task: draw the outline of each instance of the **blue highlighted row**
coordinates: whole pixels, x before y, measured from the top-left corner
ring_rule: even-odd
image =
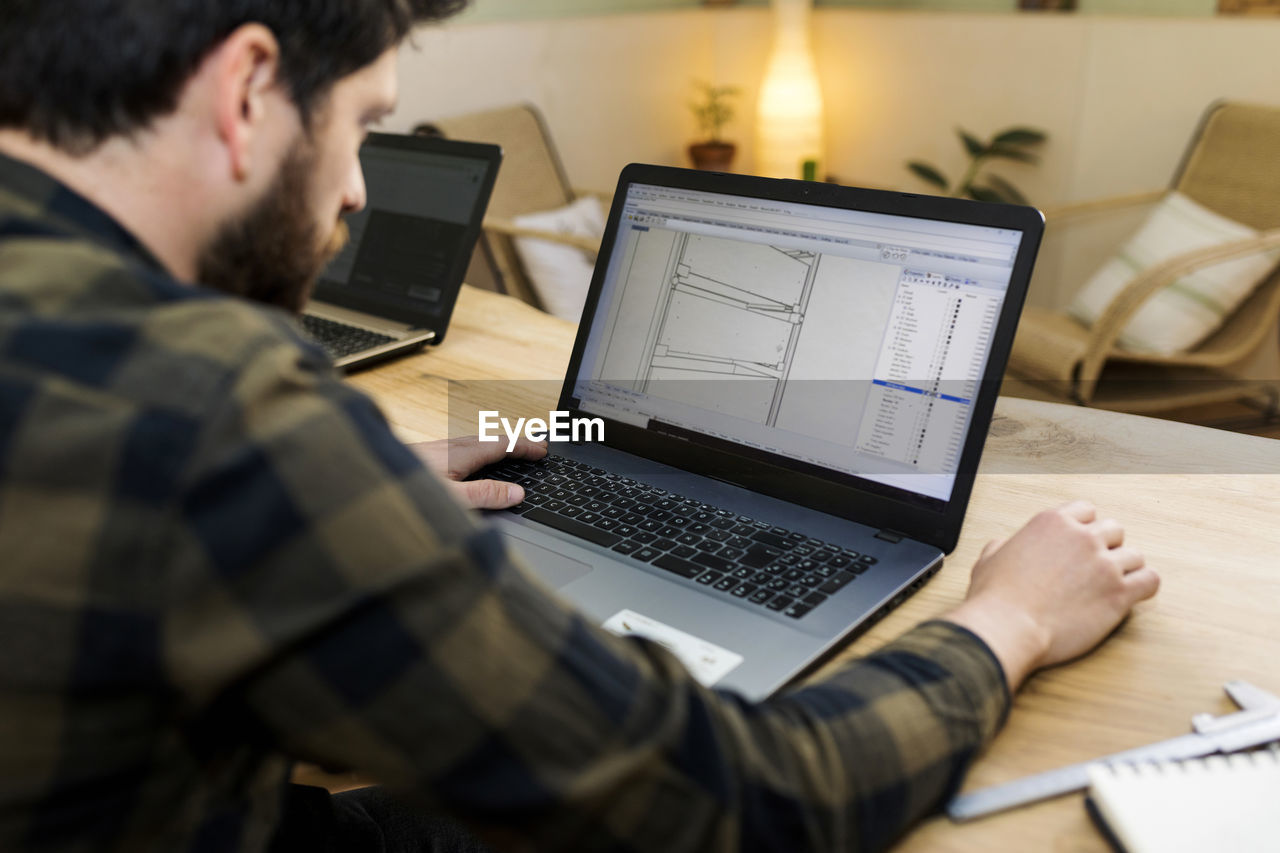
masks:
[[[873,384],[897,390],[934,397],[940,399],[967,405],[973,400],[945,394],[932,393],[924,389],[887,381],[876,379]]]

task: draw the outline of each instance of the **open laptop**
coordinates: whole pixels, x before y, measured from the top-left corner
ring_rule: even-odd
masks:
[[[956,544],[1042,231],[1043,219],[1035,209],[800,182],[633,165],[623,171],[559,403],[571,416],[601,419],[604,441],[552,444],[548,462],[508,462],[484,475],[513,478],[528,490],[524,504],[493,516],[516,552],[566,598],[616,634],[640,633],[671,648],[701,681],[757,698],[773,692],[862,626],[869,625],[925,582]]]
[[[304,329],[328,351],[337,366],[348,371],[441,342],[453,310],[495,180],[502,153],[498,146],[433,138],[371,133],[359,152],[368,196],[364,209],[346,218],[352,239],[323,272],[302,319]]]

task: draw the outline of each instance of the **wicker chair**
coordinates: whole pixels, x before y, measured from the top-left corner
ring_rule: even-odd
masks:
[[[1193,349],[1171,355],[1150,355],[1121,349],[1116,342],[1129,320],[1148,298],[1179,277],[1212,264],[1280,247],[1280,108],[1220,102],[1208,107],[1171,186],[1204,206],[1261,232],[1256,238],[1185,253],[1144,271],[1113,299],[1090,329],[1065,314],[1030,307],[1025,310],[1015,342],[1003,393],[1145,414],[1234,400],[1264,401],[1269,415],[1275,412],[1280,379],[1275,363],[1277,321],[1280,316],[1280,271],[1274,271],[1212,336]],[[1050,228],[1074,218],[1158,200],[1163,191],[1078,204],[1045,213]]]
[[[504,150],[504,161],[494,188],[485,220],[482,240],[476,251],[483,254],[496,289],[515,296],[541,309],[542,305],[517,253],[514,238],[528,236],[576,247],[594,255],[599,249],[598,241],[577,236],[518,227],[511,220],[523,214],[564,207],[583,194],[571,187],[543,117],[533,105],[517,105],[436,120],[430,126],[449,137],[498,144]],[[473,262],[472,270],[481,265]]]

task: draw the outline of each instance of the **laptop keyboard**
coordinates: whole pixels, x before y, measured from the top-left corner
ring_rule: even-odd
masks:
[[[694,581],[719,593],[799,620],[877,562],[874,557],[635,481],[573,460],[550,455],[541,461],[507,460],[478,474],[521,484],[526,489],[526,500],[508,511],[611,550],[619,554]]]
[[[303,314],[302,319],[302,326],[309,336],[319,344],[335,359],[393,342],[395,338],[311,315]]]

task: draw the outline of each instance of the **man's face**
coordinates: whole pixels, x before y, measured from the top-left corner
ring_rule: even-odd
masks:
[[[347,240],[342,215],[361,209],[365,203],[365,186],[357,154],[369,128],[394,108],[396,93],[396,51],[392,49],[370,65],[339,81],[284,158],[274,182],[244,215],[226,224],[200,256],[197,272],[199,283],[298,313],[304,307],[320,271]]]

